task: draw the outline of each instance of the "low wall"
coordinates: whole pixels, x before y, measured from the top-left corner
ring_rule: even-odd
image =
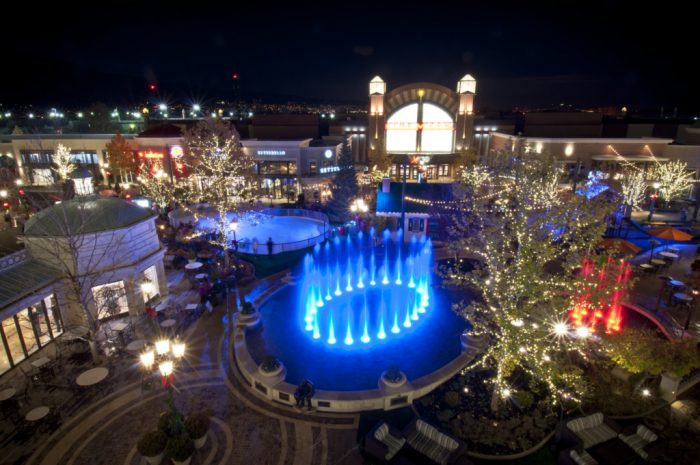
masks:
[[[427,375],[397,387],[357,391],[338,391],[316,390],[311,405],[320,411],[335,412],[358,412],[377,409],[388,410],[409,405],[416,399],[426,395],[461,371],[476,355],[480,350],[476,344],[466,347],[460,355],[446,365]],[[263,375],[258,371],[258,365],[252,357],[247,347],[246,338],[247,325],[235,323],[233,348],[236,363],[251,389],[270,400],[291,406],[295,405],[294,393],[297,386],[286,382],[282,379]]]

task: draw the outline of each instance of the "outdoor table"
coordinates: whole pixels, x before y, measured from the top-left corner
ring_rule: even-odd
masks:
[[[586,450],[600,465],[631,465],[637,463],[640,458],[638,454],[618,437],[614,438],[596,445]]]
[[[87,335],[89,331],[87,327],[81,326],[77,326],[79,327],[74,327],[65,331],[61,336],[64,340],[73,340],[78,339]]]
[[[106,378],[109,373],[109,369],[102,367],[98,367],[86,371],[80,374],[76,379],[76,384],[83,387],[94,385],[100,382]]]
[[[117,332],[122,332],[128,326],[127,324],[122,322],[118,322],[111,325],[111,329]]]
[[[33,409],[26,414],[25,419],[31,422],[37,421],[45,417],[50,412],[50,408],[46,406],[41,406]]]
[[[146,345],[146,341],[142,339],[138,339],[131,342],[126,346],[126,350],[131,352],[135,352],[140,350],[144,348]]]
[[[666,249],[668,250],[668,251],[676,254],[680,254],[680,249],[672,247],[670,247]]]
[[[48,358],[46,357],[42,357],[38,359],[32,362],[30,364],[36,368],[40,368],[52,361]]]
[[[195,274],[195,279],[196,279],[200,281],[206,280],[205,279],[209,276],[205,273],[200,273],[196,275]]]
[[[681,281],[673,279],[675,280],[669,280],[669,285],[675,287],[684,287],[685,285],[685,283]]]
[[[658,259],[651,259],[651,261],[650,262],[655,265],[662,266],[666,265],[666,263],[664,260]]]
[[[7,388],[1,391],[0,392],[0,402],[8,400],[12,398],[16,393],[16,389],[12,388]]]
[[[659,255],[668,258],[675,259],[679,258],[679,256],[678,254],[666,251],[663,251],[659,253]]]
[[[185,308],[185,310],[189,311],[193,311],[197,309],[198,308],[198,304],[190,303],[192,304],[188,304]]]
[[[177,323],[176,320],[172,319],[166,319],[160,323],[160,326],[164,328],[168,328],[173,326]]]
[[[185,264],[185,269],[191,271],[196,270],[202,267],[204,265],[200,262],[193,262],[186,265]]]
[[[648,270],[655,268],[653,266],[647,263],[643,263],[639,265],[641,269]]]

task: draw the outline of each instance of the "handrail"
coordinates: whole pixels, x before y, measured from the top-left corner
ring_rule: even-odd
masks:
[[[330,230],[328,216],[322,213],[303,209],[271,208],[267,208],[262,211],[263,214],[274,216],[293,216],[309,218],[324,222],[324,232],[316,236],[298,241],[282,243],[273,243],[272,249],[268,251],[268,247],[266,243],[257,243],[256,245],[251,241],[238,243],[238,250],[246,253],[250,253],[258,255],[272,255],[280,253],[312,247],[318,243],[323,242],[330,234]]]

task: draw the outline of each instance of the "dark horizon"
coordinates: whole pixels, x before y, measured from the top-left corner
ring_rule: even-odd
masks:
[[[664,108],[666,113],[692,114],[700,110],[700,95],[691,91],[692,76],[681,71],[692,55],[691,44],[695,44],[690,16],[672,7],[650,9],[622,1],[587,5],[579,9],[548,2],[489,10],[481,6],[438,6],[406,2],[394,6],[356,3],[337,7],[245,5],[229,9],[200,2],[195,11],[156,5],[108,7],[97,16],[91,6],[73,7],[67,21],[60,5],[41,6],[41,13],[17,12],[17,18],[30,18],[7,26],[13,39],[6,50],[0,103],[73,107],[97,101],[119,105],[140,103],[148,97],[148,83],[157,83],[159,98],[170,103],[206,103],[234,97],[231,75],[239,72],[241,95],[246,98],[310,100],[366,104],[369,79],[380,74],[390,89],[411,82],[435,82],[451,88],[467,72],[477,79],[477,109],[509,109],[514,107],[553,106],[563,102],[577,106],[626,106],[630,108]]]

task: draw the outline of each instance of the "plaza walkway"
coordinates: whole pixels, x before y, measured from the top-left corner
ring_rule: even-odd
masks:
[[[195,453],[191,465],[240,464],[303,465],[350,465],[363,463],[356,445],[359,415],[349,415],[302,412],[282,405],[272,404],[256,395],[245,383],[236,366],[229,345],[229,336],[232,331],[232,319],[226,312],[226,306],[223,302],[210,314],[206,313],[185,331],[183,335],[188,345],[186,361],[176,375],[175,403],[183,413],[207,411],[212,417],[211,431],[206,446]],[[32,388],[23,411],[38,405],[47,405],[61,413],[56,424],[25,425],[23,418],[18,427],[3,419],[0,423],[0,464],[25,465],[137,465],[144,463],[134,447],[142,434],[156,428],[159,414],[165,410],[166,390],[157,384],[149,390],[142,389],[142,372],[136,355],[116,358],[109,363],[110,374],[100,389],[78,393],[48,386]],[[236,295],[229,295],[231,309],[235,309]]]

